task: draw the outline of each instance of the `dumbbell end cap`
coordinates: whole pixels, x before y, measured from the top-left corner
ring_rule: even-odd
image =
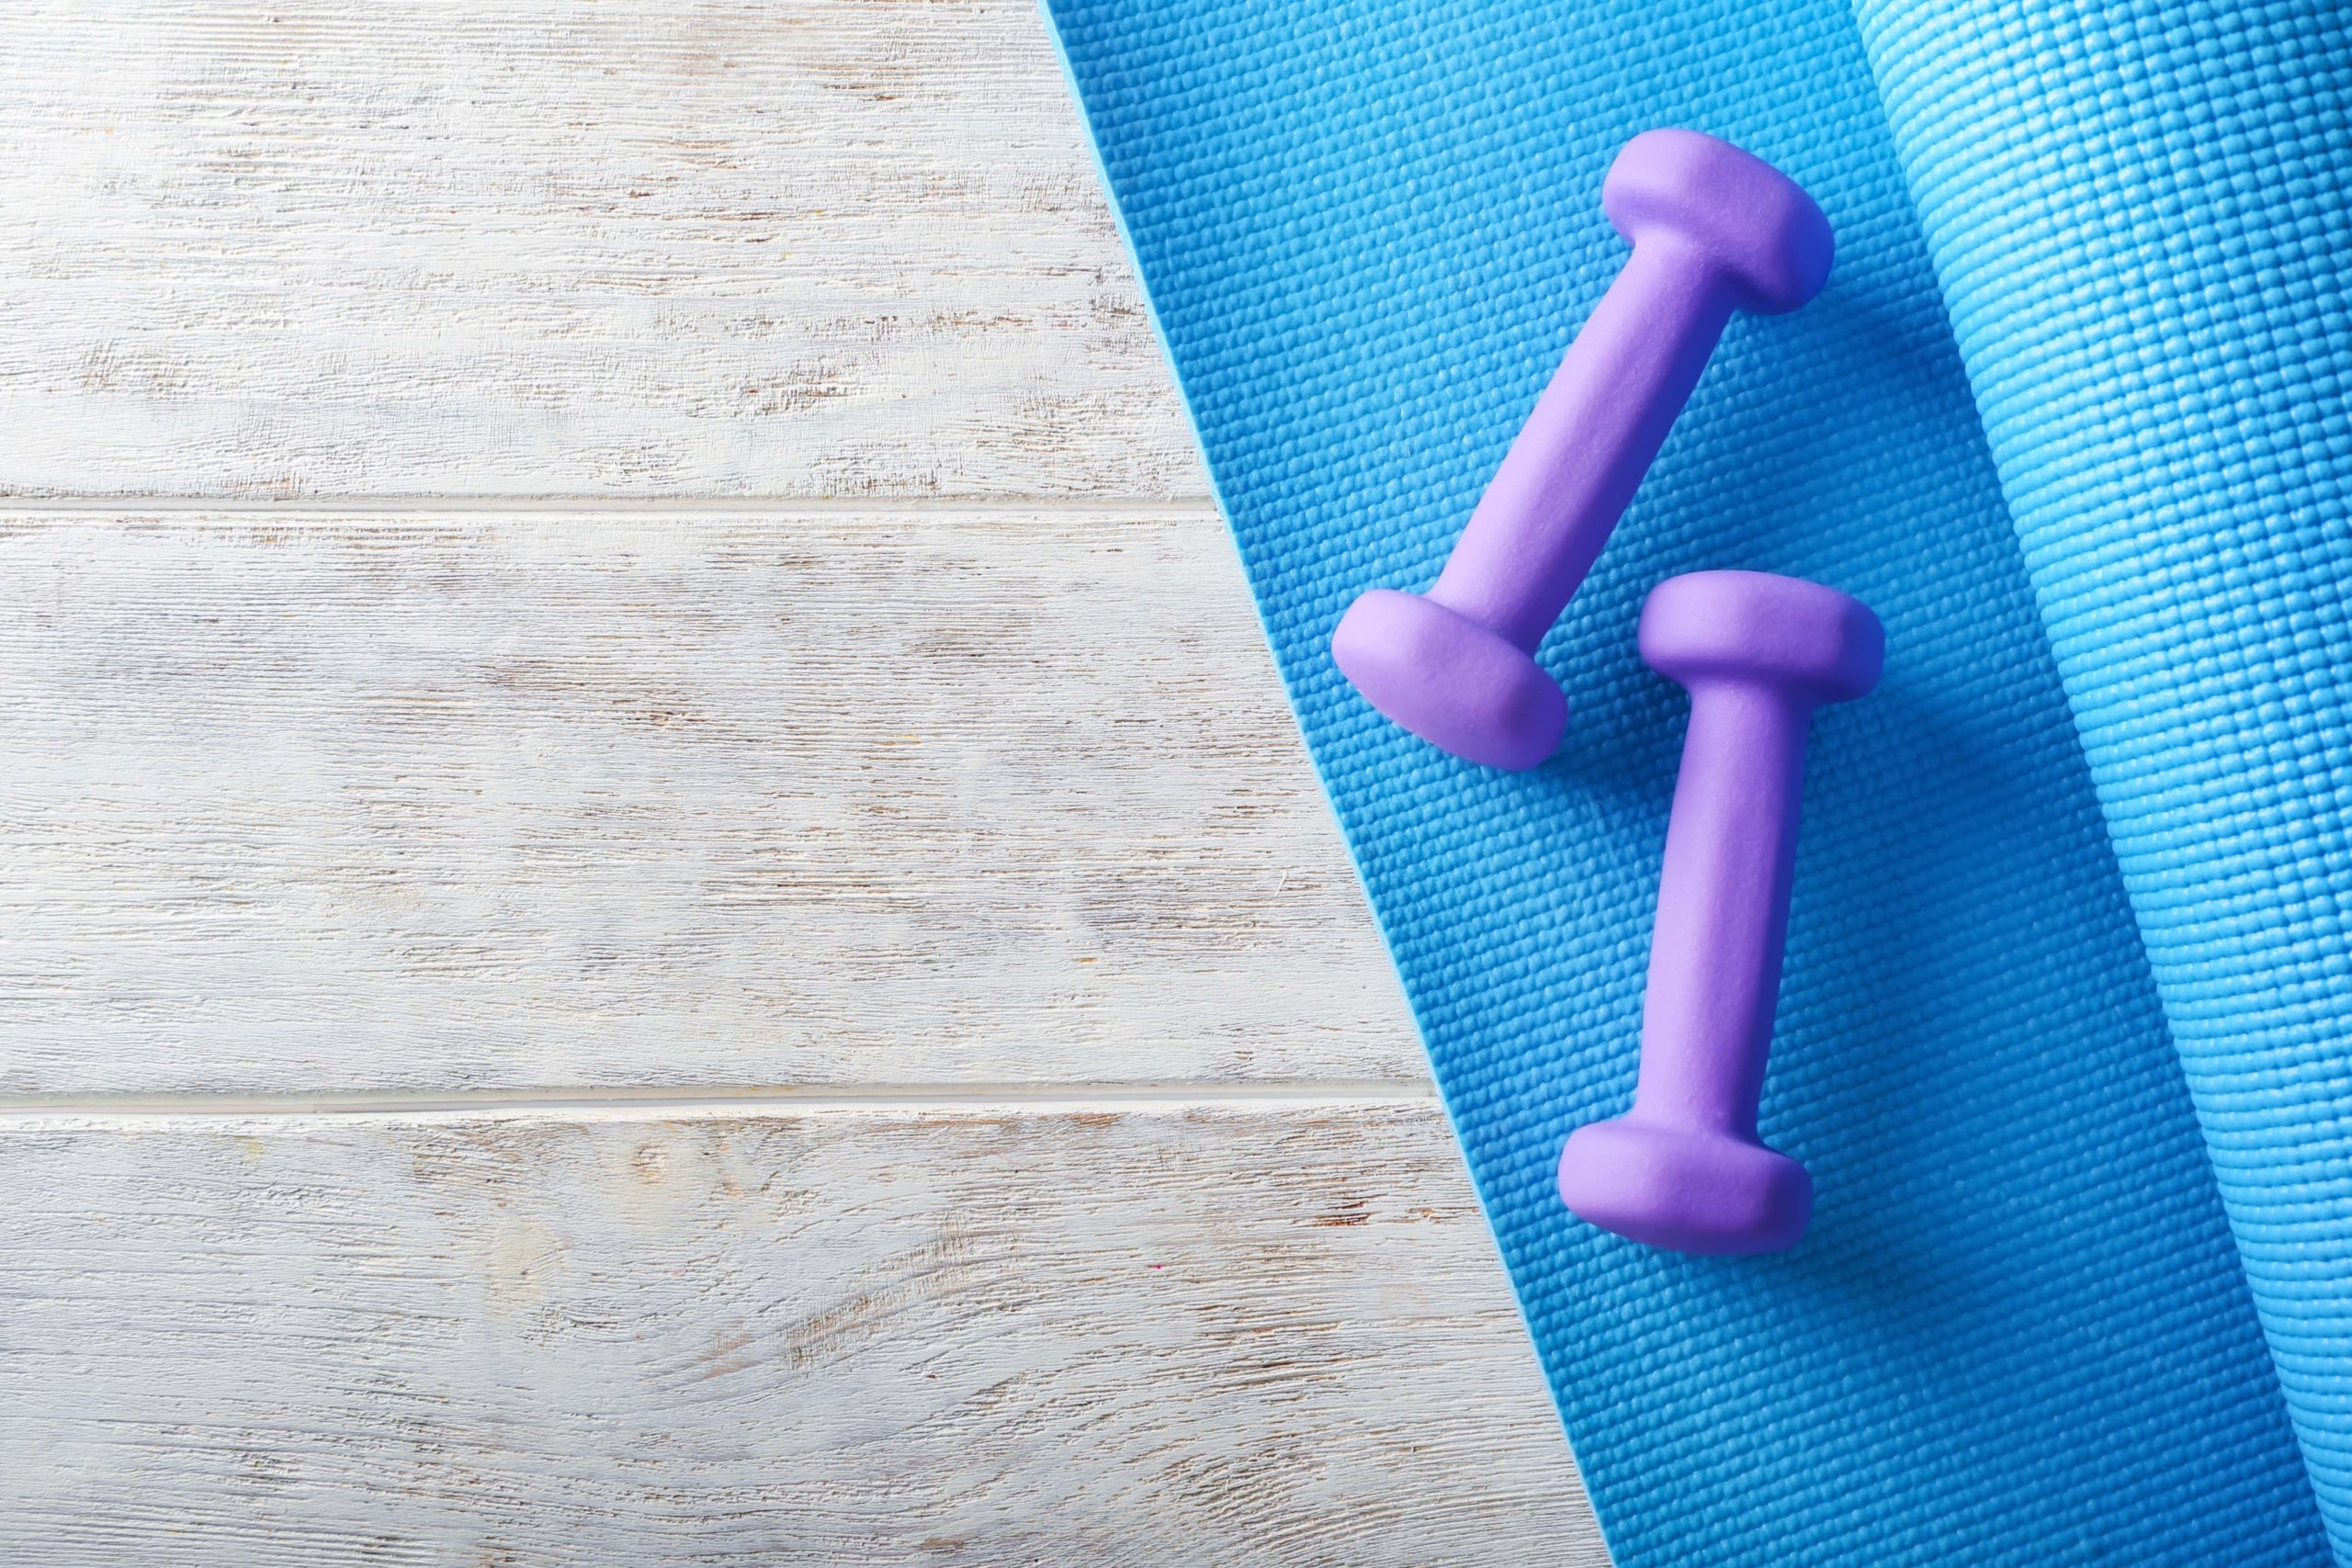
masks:
[[[1424,597],[1379,588],[1360,596],[1343,616],[1332,638],[1333,660],[1372,705],[1397,725],[1459,758],[1515,772],[1536,767],[1557,747],[1569,713],[1565,694],[1527,652],[1483,626]]]
[[[1724,141],[1689,130],[1661,129],[1643,132],[1625,144],[1604,178],[1602,204],[1616,229],[1637,246],[1653,235],[1669,235],[1710,259],[1736,291],[1741,309],[1769,313],[1792,311],[1819,293],[1834,258],[1834,238],[1827,218],[1804,188],[1765,161]]]
[[[1600,1228],[1653,1247],[1702,1255],[1748,1255],[1783,1250],[1804,1235],[1812,1205],[1812,1183],[1802,1165],[1759,1144],[1714,1131],[1664,1124],[1629,1117],[1586,1125],[1570,1135],[1560,1159],[1557,1177],[1559,1194],[1572,1213]]]
[[[1783,689],[1814,704],[1857,699],[1873,688],[1883,671],[1886,639],[1881,621],[1861,601],[1819,583],[1781,575],[1743,570],[1710,570],[1668,578],[1652,590],[1640,615],[1637,639],[1642,659],[1655,670],[1687,685],[1708,679],[1743,681]]]

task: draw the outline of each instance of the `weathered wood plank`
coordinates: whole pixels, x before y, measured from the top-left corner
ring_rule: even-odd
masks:
[[[922,508],[910,512],[696,514],[0,516],[0,1093],[212,1091],[247,1094],[543,1086],[1422,1077],[1418,1043],[1265,654],[1220,525],[1205,507],[1104,513]]]
[[[600,1563],[1522,1564],[1605,1562],[1489,1243],[1434,1107],[1331,1106],[1282,1119],[1206,1111],[892,1112],[631,1121],[302,1119],[17,1123],[0,1136],[0,1557],[51,1568],[106,1568],[161,1550],[173,1564]]]
[[[0,491],[227,495],[396,494],[1200,495],[1199,466],[1040,19],[1031,0],[634,0],[619,6],[521,0],[489,7],[422,0],[10,0],[0,27]]]

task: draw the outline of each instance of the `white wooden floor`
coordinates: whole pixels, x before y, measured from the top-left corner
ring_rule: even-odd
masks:
[[[1370,921],[1293,728],[1040,22],[1026,0],[6,1],[0,17],[0,1560],[12,1564],[1602,1564],[1605,1557]]]

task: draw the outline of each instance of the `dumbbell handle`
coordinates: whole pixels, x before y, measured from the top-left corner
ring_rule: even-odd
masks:
[[[1529,653],[1533,651],[1593,565],[1698,380],[1736,306],[1719,269],[1694,244],[1670,232],[1642,239],[1580,331],[1484,493],[1428,598],[1487,626]]]
[[[1666,842],[1645,994],[1634,1115],[1753,1139],[1781,974],[1811,703],[1801,694],[1765,682],[1703,678],[1691,685],[1691,708]]]

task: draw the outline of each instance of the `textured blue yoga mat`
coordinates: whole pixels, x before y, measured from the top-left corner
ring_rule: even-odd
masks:
[[[2067,699],[1856,18],[1841,2],[1048,0],[1062,44],[1297,711],[1383,925],[1602,1522],[1621,1564],[2317,1563],[2328,1550],[2143,945]],[[1859,593],[1888,624],[1890,665],[1878,694],[1816,724],[1788,972],[1763,1131],[1815,1172],[1819,1200],[1810,1239],[1778,1258],[1710,1261],[1646,1251],[1575,1223],[1551,1192],[1551,1164],[1571,1126],[1623,1108],[1633,1082],[1645,938],[1684,705],[1634,656],[1634,613],[1657,579],[1704,566],[1791,570]],[[1509,777],[1458,763],[1379,722],[1331,669],[1328,632],[1359,588],[1428,583],[1485,479],[1622,253],[1596,204],[1601,170],[1627,136],[1657,123],[1712,130],[1774,159],[1823,199],[1842,255],[1825,297],[1792,318],[1736,322],[1659,465],[1544,655],[1577,705],[1567,745],[1544,770]],[[1871,35],[1884,78],[1934,71],[1941,41],[1877,16]],[[1957,122],[1934,113],[1900,143],[1918,171]],[[1929,220],[1948,276],[1972,240],[1940,209]],[[2046,592],[2052,558],[2026,527]]]
[[[1872,1],[1860,14],[2142,932],[2338,1559],[2352,1562],[2352,953],[2345,935],[2352,881],[2352,8],[2336,0],[2050,7],[2029,26],[1979,0],[1937,11]]]

